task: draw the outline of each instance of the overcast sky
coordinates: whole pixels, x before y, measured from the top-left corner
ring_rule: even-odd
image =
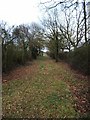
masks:
[[[37,21],[35,22],[39,21],[40,11],[38,7],[39,1],[41,0],[0,0],[0,20],[4,20],[6,22],[11,25],[18,24],[26,23],[30,23],[34,21],[34,22]]]
[[[41,17],[41,12],[39,7],[38,6],[40,2],[41,1],[46,1],[48,0],[0,0],[0,21],[2,20],[6,22],[10,25],[17,25],[25,23],[38,22],[40,17]],[[79,0],[82,1],[84,0]],[[90,0],[86,0],[89,1],[90,1]]]

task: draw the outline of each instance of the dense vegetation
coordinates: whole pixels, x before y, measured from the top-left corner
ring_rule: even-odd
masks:
[[[87,12],[86,5],[86,1],[81,2],[78,0],[51,0],[41,4],[42,8],[45,7],[45,13],[43,18],[42,18],[40,23],[22,24],[17,26],[13,26],[9,27],[4,21],[0,22],[0,46],[2,43],[2,69],[3,73],[2,94],[2,103],[3,119],[18,118],[60,118],[74,118],[81,119],[90,118],[89,112],[90,110],[89,105],[90,107],[89,98],[89,91],[90,86],[88,83],[88,75],[90,75],[90,49],[89,38],[90,34],[89,33],[90,27],[87,23],[88,19],[89,19],[90,15],[86,14]],[[46,47],[47,52],[43,54],[43,51]],[[78,72],[86,74],[79,74]],[[71,69],[72,66],[75,70]],[[0,71],[1,73],[1,68]]]
[[[78,70],[85,74],[86,74],[90,75],[90,53],[89,55],[90,51],[90,46],[88,45],[89,46],[85,45],[83,46],[78,48],[72,52],[69,53],[68,57],[68,61],[73,68]]]
[[[77,70],[82,73],[88,75],[90,75],[90,48],[89,43],[88,45],[84,45],[80,47],[75,49],[74,51],[66,52],[60,52],[58,55],[59,62],[61,60],[68,63],[73,69]],[[51,52],[47,52],[48,55],[53,59],[55,59],[55,55]]]
[[[15,27],[9,28],[7,30],[7,26],[6,23],[2,22],[0,25],[0,33],[2,40],[2,62],[3,72],[6,72],[10,70],[16,66],[19,65],[23,64],[22,65],[26,63],[26,61],[32,60],[37,58],[38,55],[41,54],[44,42],[42,35],[43,35],[42,32],[43,31],[40,26],[35,23],[33,23],[29,26],[25,25],[20,25]]]
[[[47,46],[49,50],[48,55],[52,58],[56,60],[57,63],[59,60],[63,60],[67,62],[74,68],[80,71],[85,74],[90,74],[89,69],[90,63],[89,50],[90,52],[89,38],[86,38],[90,35],[87,36],[88,32],[89,34],[90,27],[87,23],[89,19],[90,16],[87,14],[86,13],[86,1],[84,0],[80,5],[78,1],[73,1],[72,3],[71,1],[65,2],[65,1],[58,3],[60,2],[56,2],[56,5],[53,2],[49,3],[48,2],[49,6],[47,4],[48,9],[50,10],[47,14],[48,18],[46,19],[44,19],[44,23],[42,24],[47,28],[46,35],[49,40]],[[59,15],[60,15],[60,12],[58,7],[55,7],[59,5],[63,6],[62,7],[62,15],[65,16],[63,20],[62,22],[62,20]],[[50,6],[51,4],[51,8]]]
[[[34,23],[27,25],[24,24],[17,26],[8,27],[6,23],[2,22],[0,24],[0,34],[2,41],[2,56],[3,64],[2,62],[3,71],[6,72],[10,70],[16,66],[20,64],[25,64],[27,60],[32,60],[37,58],[37,56],[42,54],[42,49],[46,46],[48,49],[48,55],[53,58],[57,61],[58,63],[59,59],[66,61],[71,64],[74,68],[78,69],[86,74],[89,74],[88,69],[89,71],[89,65],[90,61],[88,52],[89,48],[89,43],[87,38],[87,34],[89,31],[89,29],[86,22],[89,18],[89,17],[86,13],[86,3],[84,0],[82,4],[79,4],[76,0],[76,2],[72,4],[72,3],[73,2],[69,1],[67,2],[63,2],[62,5],[62,13],[64,17],[63,22],[59,16],[59,9],[54,6],[53,5],[53,9],[49,8],[48,7],[49,11],[45,13],[47,17],[42,19],[42,23],[41,25]],[[71,5],[70,7],[66,6],[70,4]]]

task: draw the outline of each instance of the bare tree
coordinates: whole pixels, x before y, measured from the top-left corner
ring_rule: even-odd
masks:
[[[56,7],[60,9],[61,8],[62,8],[61,11],[64,11],[65,15],[66,23],[66,29],[64,25],[64,29],[65,28],[67,32],[66,33],[68,37],[70,43],[73,47],[77,47],[82,40],[84,36],[85,40],[86,43],[87,41],[87,18],[88,20],[86,13],[86,2],[87,1],[83,0],[83,2],[81,2],[78,0],[64,0],[56,1],[52,0],[54,1],[50,0],[52,1],[48,1],[45,3],[40,3],[44,5],[47,11],[52,9],[56,8]],[[74,23],[72,25],[73,28],[71,28],[71,26],[70,22],[71,22],[74,21]],[[73,37],[71,38],[73,39],[69,38],[72,36],[69,34],[73,34],[74,33]],[[75,14],[75,10],[76,12],[76,20],[74,16]],[[67,13],[69,12],[70,14],[68,15]],[[77,10],[80,9],[82,10]],[[83,9],[82,7],[83,5]],[[62,24],[61,22],[60,24]]]

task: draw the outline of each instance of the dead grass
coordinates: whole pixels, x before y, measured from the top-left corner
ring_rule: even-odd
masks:
[[[52,60],[46,57],[41,57],[43,58],[40,58],[31,65],[25,66],[17,69],[13,71],[8,75],[4,77],[3,75],[3,78],[8,81],[3,83],[3,115],[4,117],[17,118],[46,118],[50,117],[57,118],[70,118],[87,117],[89,109],[84,106],[89,105],[87,97],[87,79],[84,77],[80,77],[78,78],[76,74],[69,67],[69,66],[61,62],[60,63],[56,63]],[[80,94],[82,97],[82,99],[80,99]]]

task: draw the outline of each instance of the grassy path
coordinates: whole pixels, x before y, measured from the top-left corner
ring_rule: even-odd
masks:
[[[3,116],[5,117],[22,118],[20,117],[27,118],[46,118],[50,117],[57,118],[69,118],[78,117],[82,116],[82,117],[87,115],[87,111],[86,110],[84,106],[82,109],[76,109],[79,103],[76,102],[80,100],[82,100],[76,95],[81,96],[79,95],[75,93],[79,93],[83,92],[85,93],[81,95],[86,95],[87,91],[88,90],[84,87],[87,85],[86,78],[83,78],[85,80],[82,80],[83,75],[82,77],[75,75],[66,64],[62,63],[56,63],[48,58],[42,57],[43,58],[38,58],[37,62],[36,60],[32,65],[29,65],[18,70],[13,71],[9,77],[8,76],[4,79],[12,79],[8,81],[3,83]],[[87,100],[86,97],[82,97],[86,99],[83,100],[82,98],[83,104],[86,104]],[[17,71],[16,74],[17,77],[15,77],[15,71]],[[84,88],[86,89],[82,89],[82,87]],[[78,86],[77,84],[78,81]],[[83,116],[82,114],[83,112]]]

